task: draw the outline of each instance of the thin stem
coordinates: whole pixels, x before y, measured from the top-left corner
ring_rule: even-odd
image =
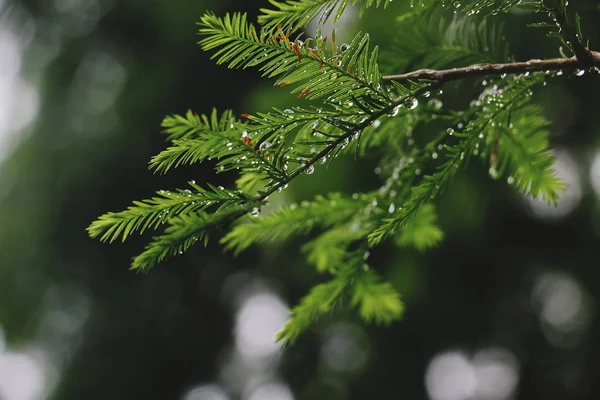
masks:
[[[255,201],[260,202],[264,201],[272,194],[280,188],[285,186],[292,180],[306,171],[311,166],[315,164],[324,157],[328,156],[331,152],[339,146],[347,139],[349,140],[355,133],[361,132],[378,118],[388,113],[403,102],[407,98],[411,96],[404,97],[401,97],[390,102],[390,104],[373,114],[369,116],[352,131],[347,132],[339,136],[323,149],[314,155],[311,159],[288,175],[286,182],[279,182],[266,191],[261,193],[254,198]],[[429,85],[418,89],[411,94],[415,97],[436,85]]]
[[[441,85],[447,82],[474,77],[479,77],[494,76],[506,74],[516,74],[539,71],[549,71],[582,69],[589,68],[590,64],[582,61],[575,56],[570,58],[561,58],[542,60],[535,59],[523,62],[519,62],[498,64],[486,64],[474,65],[466,67],[443,70],[423,69],[403,74],[391,75],[382,77],[384,81],[392,81],[403,82],[423,80],[434,81]],[[592,61],[591,66],[600,67],[600,52],[589,51]]]

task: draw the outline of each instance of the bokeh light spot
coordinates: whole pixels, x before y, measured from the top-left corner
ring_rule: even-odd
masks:
[[[466,355],[458,351],[449,351],[437,355],[431,360],[427,369],[425,377],[426,388],[430,398],[433,400],[465,400],[471,398],[475,392],[476,388],[476,377],[475,372]]]
[[[264,292],[249,296],[241,306],[236,315],[235,340],[237,349],[244,358],[254,360],[258,360],[273,356],[280,351],[280,346],[275,341],[275,334],[280,331],[289,317],[289,311],[287,306],[279,297],[272,293]]]

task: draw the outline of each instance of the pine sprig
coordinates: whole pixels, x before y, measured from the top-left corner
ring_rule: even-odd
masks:
[[[259,16],[259,22],[266,29],[275,29],[280,26],[287,30],[293,32],[303,27],[319,16],[318,23],[323,25],[333,14],[333,23],[337,22],[349,5],[353,6],[359,3],[359,0],[292,0],[282,1],[268,0],[276,9],[261,8],[260,10],[263,14]],[[360,0],[359,16],[363,14],[367,8],[374,6],[379,7],[381,6],[386,7],[393,0]]]
[[[303,246],[302,250],[306,254],[307,262],[315,266],[317,272],[332,272],[340,268],[344,263],[348,255],[348,248],[352,242],[363,239],[369,231],[361,223],[360,219],[354,219],[349,222],[332,227],[328,230]]]
[[[169,256],[174,256],[178,254],[182,254],[199,241],[207,245],[209,237],[208,234],[210,230],[222,224],[226,224],[248,212],[250,205],[245,205],[226,209],[222,209],[214,213],[198,212],[191,214],[182,214],[168,220],[168,226],[163,235],[157,236],[148,245],[144,251],[133,259],[130,269],[145,271],[159,263]]]
[[[233,170],[240,170],[244,173],[253,173],[257,175],[259,180],[273,181],[277,183],[285,180],[286,174],[281,165],[270,158],[269,154],[261,149],[257,143],[253,142],[250,134],[244,129],[245,125],[240,123],[232,116],[230,111],[226,111],[220,119],[220,123],[207,126],[194,132],[194,138],[186,138],[173,140],[173,145],[151,159],[150,168],[157,172],[166,173],[169,169],[188,164],[193,164],[213,159],[217,160],[216,171],[221,172]],[[212,120],[217,122],[217,113],[214,109]],[[184,117],[172,116],[179,121]],[[193,120],[199,118],[192,115]]]
[[[277,339],[285,345],[293,343],[307,328],[324,315],[332,312],[336,305],[346,300],[353,306],[357,308],[362,318],[367,321],[379,324],[388,324],[400,318],[404,312],[404,307],[397,292],[389,282],[384,282],[367,266],[361,263],[362,259],[351,259],[337,270],[330,281],[317,285],[302,299],[298,305],[291,310],[291,318],[277,335]]]
[[[522,6],[522,3],[526,4],[526,7],[530,8],[535,4],[543,4],[543,1],[533,1],[525,3],[520,0],[463,0],[459,1],[449,0],[443,0],[442,2],[444,6],[465,12],[469,16],[481,13],[485,15],[495,15],[499,13],[507,12],[513,8],[518,6]]]
[[[460,139],[459,144],[452,146],[445,145],[448,159],[445,163],[437,167],[437,171],[433,174],[424,176],[423,183],[413,188],[411,196],[393,218],[383,219],[383,224],[374,230],[369,236],[369,245],[375,246],[406,224],[408,220],[416,215],[421,207],[436,197],[449,183],[457,171],[463,166],[473,154],[479,154],[479,143],[493,142],[498,125],[506,124],[510,117],[528,103],[531,89],[535,85],[542,79],[541,75],[536,76],[523,76],[511,82],[505,87],[501,89],[496,85],[490,89],[486,89],[473,104],[475,111],[468,111],[472,114],[472,119],[462,132],[449,128],[447,133]],[[550,187],[544,190],[552,190]]]
[[[178,215],[196,213],[214,206],[225,208],[247,202],[249,197],[242,193],[234,192],[209,185],[207,190],[192,182],[189,184],[194,191],[187,189],[180,189],[176,191],[170,191],[160,190],[157,197],[141,201],[135,201],[133,205],[121,212],[110,212],[101,216],[86,229],[91,237],[100,237],[101,241],[112,242],[120,238],[123,242],[134,232],[143,233],[147,228],[155,229],[164,224],[171,218]]]
[[[265,217],[253,218],[245,223],[239,224],[232,229],[229,233],[222,238],[221,243],[225,245],[225,249],[233,250],[236,255],[255,243],[264,243],[284,240],[293,235],[304,235],[316,228],[326,228],[343,222],[362,208],[362,200],[354,199],[333,192],[326,197],[318,196],[314,202],[304,202],[299,206],[287,206],[273,212]],[[337,212],[332,212],[333,208]]]
[[[161,125],[163,129],[162,132],[167,135],[169,141],[180,140],[195,139],[202,133],[207,132],[226,131],[235,122],[231,111],[226,111],[219,117],[216,109],[213,109],[210,116],[196,114],[189,109],[185,115],[169,115],[164,118]]]
[[[370,51],[369,46],[370,39],[368,34],[358,33],[351,43],[338,47],[334,42],[329,51],[326,47],[326,39],[317,33],[317,37],[308,39],[304,42],[297,40],[292,41],[282,32],[275,34],[257,30],[255,26],[249,23],[245,14],[236,13],[220,18],[208,12],[201,18],[199,33],[205,37],[198,42],[205,51],[217,49],[212,57],[219,64],[227,64],[229,68],[244,68],[259,66],[264,76],[278,77],[276,84],[282,86],[293,84],[299,85],[293,92],[307,99],[318,99],[323,98],[328,102],[337,103],[351,100],[353,96],[360,98],[364,96],[373,98],[373,102],[388,103],[390,98],[387,92],[381,90],[382,83],[377,61],[378,49]]]
[[[401,317],[404,311],[404,304],[401,302],[399,293],[395,289],[390,282],[383,281],[370,269],[365,264],[360,272],[354,276],[352,286],[351,305],[357,308],[361,316],[365,321],[380,324],[388,325]]]
[[[316,285],[311,290],[290,312],[290,319],[285,325],[283,329],[277,334],[276,339],[286,345],[291,344],[316,321],[324,315],[331,312],[335,306],[342,300],[344,293],[348,287],[348,282],[354,271],[345,268],[334,276],[330,281]]]
[[[217,172],[238,170],[237,190],[191,184],[193,190],[159,191],[157,197],[135,203],[125,211],[105,214],[87,228],[90,235],[103,241],[126,240],[132,233],[165,227],[132,262],[132,269],[146,270],[167,258],[185,252],[198,241],[207,243],[211,231],[239,220],[220,241],[226,249],[239,253],[255,243],[277,242],[295,235],[318,234],[302,249],[318,271],[332,273],[331,281],[315,286],[292,311],[292,318],[277,337],[290,344],[317,319],[344,303],[356,308],[364,320],[387,325],[401,317],[404,307],[395,288],[369,269],[367,249],[393,236],[393,244],[424,249],[436,245],[443,237],[432,202],[449,185],[454,175],[472,159],[482,159],[492,178],[503,176],[520,191],[555,203],[563,184],[555,178],[552,155],[548,149],[548,124],[537,107],[531,106],[530,91],[535,84],[554,77],[553,71],[577,71],[600,66],[600,53],[585,49],[579,18],[571,22],[566,0],[560,0],[558,8],[546,8],[542,1],[496,0],[441,1],[442,6],[466,12],[468,17],[441,18],[436,13],[438,1],[411,0],[411,5],[429,6],[401,17],[404,28],[410,24],[412,33],[399,39],[390,67],[408,72],[382,77],[379,67],[379,51],[367,33],[358,33],[349,44],[338,44],[333,30],[330,41],[318,31],[314,38],[290,39],[290,34],[320,15],[321,23],[331,17],[335,22],[349,5],[357,5],[359,0],[272,0],[273,10],[263,10],[258,27],[248,22],[246,14],[234,13],[220,18],[209,12],[199,21],[200,45],[219,63],[234,68],[255,67],[281,87],[289,85],[298,97],[318,104],[242,115],[245,119],[237,120],[229,110],[223,113],[172,115],[163,119],[163,131],[173,144],[150,161],[151,169],[163,173],[180,166],[214,160]],[[379,163],[375,171],[382,183],[378,190],[350,197],[336,193],[297,205],[285,206],[260,218],[260,209],[271,194],[285,189],[295,178],[352,150],[357,155],[376,155]],[[559,29],[560,39],[572,46],[575,57],[511,62],[499,27],[471,17],[475,14],[490,16],[517,6],[548,13]],[[441,108],[441,87],[468,78],[480,79],[486,88],[466,110]],[[360,13],[369,7],[387,6],[392,0],[364,0],[360,2]],[[451,128],[437,132],[420,132],[445,124]],[[240,220],[248,212],[254,217]]]
[[[508,126],[503,126],[499,134],[498,149],[498,156],[494,168],[499,176],[507,176],[508,184],[514,184],[516,189],[530,196],[543,198],[549,203],[556,205],[559,192],[565,189],[564,183],[556,177],[554,166],[554,159],[551,152],[548,148],[548,131],[549,123],[543,116],[540,109],[532,104],[520,110],[512,119]]]
[[[434,247],[443,239],[444,235],[442,231],[436,223],[437,217],[433,204],[425,204],[419,208],[415,215],[406,222],[399,233],[397,240],[398,245],[403,246],[412,246],[419,250],[423,250]]]
[[[417,14],[413,19],[404,18],[399,22],[400,26],[390,49],[384,53],[384,61],[386,68],[391,71],[412,71],[420,68],[437,69],[443,69],[481,63],[491,63],[506,62],[510,60],[508,45],[502,34],[502,26],[485,19],[480,22],[460,14],[454,14],[450,19],[444,13],[434,12],[427,16]],[[410,29],[406,29],[406,25],[410,25]]]

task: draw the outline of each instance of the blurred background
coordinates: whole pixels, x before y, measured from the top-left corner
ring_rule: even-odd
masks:
[[[188,167],[160,177],[147,170],[147,160],[166,146],[158,128],[164,114],[232,108],[236,114],[292,105],[297,99],[252,71],[231,71],[216,65],[198,48],[195,23],[204,11],[246,10],[253,15],[268,1],[217,0],[0,0],[0,400],[175,399],[187,400],[402,399],[462,400],[477,399],[600,399],[600,323],[598,311],[600,288],[600,126],[598,120],[600,77],[561,77],[535,94],[553,124],[552,139],[558,159],[557,173],[570,184],[556,209],[516,194],[506,183],[488,180],[486,167],[473,164],[438,201],[441,225],[447,234],[442,246],[424,254],[385,246],[373,251],[372,264],[401,291],[408,308],[404,320],[386,328],[365,325],[351,312],[341,312],[318,323],[294,345],[282,350],[272,339],[287,320],[288,309],[321,278],[303,261],[302,240],[250,250],[238,257],[222,253],[216,239],[206,248],[196,248],[142,275],[128,270],[130,259],[144,247],[149,235],[111,246],[88,238],[85,227],[100,214],[126,208],[132,200],[151,197],[155,190],[183,187],[187,179],[231,186],[235,176],[214,176],[210,165]],[[306,199],[333,189],[348,193],[372,189],[374,159],[356,161],[349,157],[296,182],[272,201],[276,204]],[[511,49],[518,60],[558,56],[558,44],[524,25],[536,19],[531,14],[515,12],[501,16]],[[360,29],[370,32],[375,42],[386,48],[398,28],[393,19],[409,2],[395,2],[388,11],[370,11],[360,22],[352,11],[339,27],[346,39]],[[594,1],[570,2],[583,10],[583,27],[593,49],[600,50],[600,16]],[[463,84],[458,90],[445,90],[444,104],[465,104],[482,89]]]

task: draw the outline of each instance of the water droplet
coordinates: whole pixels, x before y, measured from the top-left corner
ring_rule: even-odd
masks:
[[[341,52],[343,52],[347,51],[350,47],[350,45],[346,43],[342,43],[344,44],[341,44],[339,48]]]
[[[327,157],[325,156],[323,157],[319,160],[319,163],[323,165],[324,164],[327,162]]]
[[[428,106],[429,106],[437,110],[441,109],[443,107],[443,103],[438,99],[432,99],[428,102]]]
[[[579,69],[575,71],[575,75],[579,77],[584,75],[585,74],[585,70],[581,70]]]
[[[447,131],[448,135],[452,136],[454,133],[454,129],[452,128],[448,128]]]
[[[315,169],[313,165],[309,165],[306,169],[305,172],[308,176],[309,175],[313,174]]]
[[[394,213],[396,208],[395,209],[395,204],[393,203],[391,203],[388,208],[388,212],[390,213]]]
[[[432,154],[432,158],[435,159],[439,158],[438,157],[438,153],[437,152],[433,152]]]
[[[261,212],[260,208],[256,207],[254,207],[251,212],[251,215],[254,217],[259,217],[261,213]]]
[[[291,109],[286,109],[285,108],[284,113],[292,114],[295,112]]]
[[[394,108],[388,115],[392,117],[397,116],[400,110],[401,106],[402,105],[399,105],[395,107]]]
[[[416,108],[419,104],[418,100],[416,98],[412,97],[412,98],[407,99],[406,104],[407,109],[412,110]]]
[[[264,151],[270,148],[273,145],[269,142],[267,141],[260,143],[259,149],[260,151]]]
[[[377,120],[375,120],[374,122],[373,120],[372,126],[375,128],[379,127],[381,125],[381,121]]]
[[[489,175],[494,179],[498,178],[499,174],[497,170],[493,167],[490,167],[489,171]]]
[[[366,260],[369,258],[370,254],[370,252],[369,251],[365,251],[364,256],[363,254],[363,259]]]
[[[514,177],[510,176],[507,179],[507,183],[509,184],[513,184],[515,180]]]

